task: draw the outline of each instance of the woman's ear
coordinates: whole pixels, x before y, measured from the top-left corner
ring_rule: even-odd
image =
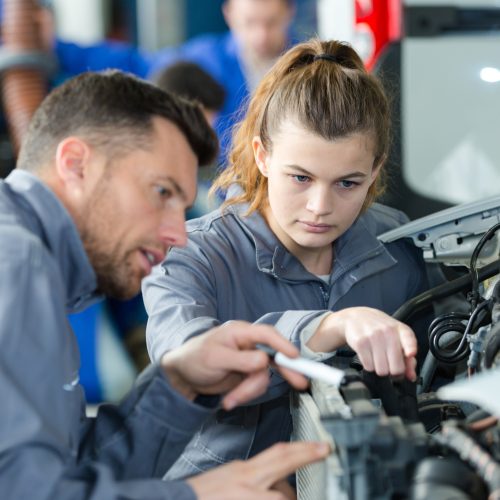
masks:
[[[268,176],[268,165],[267,167],[268,159],[268,155],[265,149],[259,136],[255,136],[252,140],[252,145],[255,161],[258,168],[262,175],[266,177]]]
[[[374,183],[378,176],[381,170],[382,166],[385,162],[385,157],[384,159],[380,160],[378,164],[373,166],[371,174],[370,186],[371,185]]]

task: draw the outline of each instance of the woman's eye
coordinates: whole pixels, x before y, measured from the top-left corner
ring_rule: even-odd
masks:
[[[309,181],[310,179],[311,178],[305,175],[294,175],[293,178],[299,183],[305,183]]]
[[[339,182],[339,185],[343,188],[347,189],[352,188],[357,185],[357,183],[349,180],[343,180]]]

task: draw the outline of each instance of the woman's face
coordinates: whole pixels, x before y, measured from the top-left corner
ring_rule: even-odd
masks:
[[[374,168],[374,151],[373,140],[369,134],[359,133],[333,141],[327,140],[307,130],[292,120],[286,120],[272,138],[272,151],[266,152],[258,136],[253,139],[254,154],[260,172],[268,178],[268,197],[269,205],[264,214],[269,225],[286,248],[300,260],[304,257],[325,252],[331,253],[331,244],[351,226],[361,211],[369,188],[376,178],[380,168]]]

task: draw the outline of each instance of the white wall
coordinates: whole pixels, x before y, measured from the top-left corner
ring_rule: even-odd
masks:
[[[57,33],[60,38],[84,45],[92,44],[100,41],[105,37],[106,27],[109,11],[109,5],[107,0],[54,0],[53,3],[56,16]]]
[[[185,37],[184,27],[185,27],[185,16],[190,14],[185,12],[186,9],[184,0],[139,0],[137,4],[138,34],[138,43],[141,48],[149,51],[153,51],[159,48],[180,43]]]
[[[355,4],[354,0],[317,0],[318,35],[323,39],[336,39],[352,43],[354,39],[355,13]]]

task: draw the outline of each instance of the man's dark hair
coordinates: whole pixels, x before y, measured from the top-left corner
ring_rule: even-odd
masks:
[[[196,63],[185,61],[179,61],[163,69],[155,75],[154,82],[162,89],[168,91],[192,101],[197,101],[205,108],[209,110],[218,111],[223,107],[226,93],[223,87],[209,74],[205,71]]]
[[[116,158],[138,148],[147,149],[152,138],[154,117],[161,117],[176,125],[184,135],[196,156],[200,165],[210,164],[217,154],[217,137],[207,122],[199,105],[180,98],[130,74],[115,70],[109,70],[104,72],[87,72],[69,80],[52,91],[44,100],[34,115],[19,155],[18,168],[29,170],[35,170],[48,164],[53,159],[57,145],[61,140],[72,135],[76,135],[86,139],[94,147],[102,150]]]

